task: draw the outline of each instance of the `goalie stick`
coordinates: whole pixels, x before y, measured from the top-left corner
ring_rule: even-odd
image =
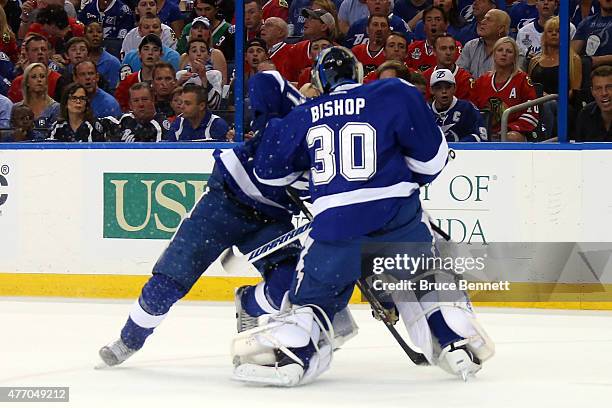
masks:
[[[357,282],[357,286],[370,305],[378,320],[382,321],[392,335],[403,350],[415,364],[425,366],[430,364],[424,354],[418,352],[412,349],[405,341],[395,328],[392,320],[387,309],[385,309],[375,295],[369,288],[364,278],[359,278]],[[293,188],[287,188],[288,194],[308,219],[312,222],[313,217]],[[437,228],[435,225],[431,224],[433,229],[433,227]]]

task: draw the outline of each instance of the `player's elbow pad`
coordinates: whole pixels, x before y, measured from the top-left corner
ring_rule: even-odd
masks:
[[[405,160],[408,167],[417,177],[425,177],[423,178],[433,177],[432,180],[440,173],[447,163],[449,151],[446,140],[443,135],[440,144],[436,153],[434,156],[427,160],[419,160],[412,157],[405,157]]]

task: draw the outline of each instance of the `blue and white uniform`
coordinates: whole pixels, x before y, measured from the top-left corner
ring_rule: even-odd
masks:
[[[255,174],[261,182],[276,186],[290,184],[306,170],[310,170],[310,188],[314,218],[312,231],[305,244],[298,267],[298,274],[289,296],[291,303],[297,305],[312,303],[321,307],[330,319],[347,304],[355,283],[360,276],[361,244],[373,242],[418,242],[431,249],[432,237],[427,224],[423,222],[419,194],[419,187],[434,180],[446,164],[448,152],[447,143],[430,110],[415,87],[400,79],[390,79],[361,86],[354,84],[339,85],[333,92],[310,101],[296,108],[282,120],[272,120],[267,127],[255,160]]]
[[[229,130],[229,126],[224,119],[207,110],[205,115],[198,126],[193,128],[190,121],[184,118],[181,114],[172,124],[167,137],[167,141],[226,141],[226,135]]]
[[[479,111],[471,102],[453,97],[453,101],[448,109],[444,111],[438,111],[435,106],[435,102],[431,102],[431,108],[436,118],[437,123],[443,131],[448,142],[479,142],[488,140],[487,130]]]
[[[93,22],[98,22],[103,26],[103,38],[124,38],[131,29],[134,28],[134,17],[132,9],[120,0],[113,0],[105,10],[99,10],[98,1],[92,0],[78,14],[78,20],[86,26]]]
[[[287,212],[296,213],[300,212],[288,196],[284,187],[274,187],[260,183],[253,174],[253,158],[260,144],[263,130],[271,118],[286,116],[294,107],[304,102],[304,97],[276,71],[266,71],[254,76],[249,82],[250,107],[253,117],[252,127],[258,133],[255,137],[243,144],[227,151],[215,150],[214,155],[217,166],[225,181],[240,201],[272,217],[286,217]],[[305,182],[293,187],[307,188]]]
[[[140,297],[122,331],[121,339],[131,349],[138,350],[176,301],[185,296],[202,274],[225,249],[235,245],[245,254],[293,229],[292,216],[297,210],[284,189],[273,189],[259,184],[252,175],[252,159],[257,150],[258,143],[256,138],[229,151],[215,151],[215,166],[207,184],[207,191],[180,225],[168,246],[153,268],[153,276],[144,287]],[[299,248],[298,244],[287,246],[255,264],[266,280],[266,284],[248,288],[243,297],[243,305],[249,314],[255,316],[278,309],[283,296],[288,289],[294,276]],[[285,115],[297,104],[303,101],[298,92],[276,72],[267,72],[255,75],[249,82],[251,97],[257,100],[255,104],[256,127],[262,131],[268,119]]]
[[[365,18],[358,20],[350,26],[343,44],[348,48],[350,48],[363,43],[367,43],[368,36],[367,33],[368,18]],[[406,38],[409,45],[413,41],[413,35],[410,31],[406,22],[396,15],[391,14],[389,17],[389,25],[391,31],[402,33]]]

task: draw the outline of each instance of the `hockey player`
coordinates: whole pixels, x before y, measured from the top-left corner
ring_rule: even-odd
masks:
[[[433,72],[430,79],[430,88],[433,95],[433,100],[431,103],[431,108],[436,118],[437,123],[443,131],[448,142],[474,142],[487,141],[487,131],[480,113],[471,102],[462,99],[458,99],[455,95],[456,87],[456,82],[453,73],[447,69],[441,69]]]
[[[163,320],[174,303],[186,295],[202,274],[225,249],[235,245],[243,252],[248,252],[293,229],[291,215],[299,212],[283,188],[268,187],[257,182],[252,174],[252,158],[259,146],[259,137],[255,137],[244,144],[227,151],[214,151],[215,166],[208,182],[208,189],[182,223],[169,244],[153,268],[153,275],[143,287],[140,297],[135,303],[123,328],[119,339],[101,348],[99,354],[106,365],[113,366],[121,363],[142,347],[146,339]],[[258,315],[272,312],[278,308],[295,272],[298,246],[290,246],[255,264],[267,280],[254,287],[240,288],[238,302],[238,330],[254,325]],[[254,118],[253,128],[261,132],[270,118],[284,116],[296,105],[304,101],[299,92],[286,81],[275,70],[255,75],[249,82],[249,91]]]
[[[390,79],[361,86],[362,72],[360,64],[347,48],[333,47],[321,52],[313,71],[313,83],[325,94],[298,107],[282,120],[273,120],[267,127],[255,160],[255,174],[260,181],[277,186],[288,184],[310,169],[310,192],[312,197],[314,218],[312,230],[304,245],[297,268],[297,275],[278,315],[270,317],[267,324],[242,333],[233,340],[232,353],[237,365],[234,371],[234,379],[257,384],[293,386],[311,382],[329,367],[334,346],[330,320],[347,304],[360,273],[360,249],[363,244],[382,242],[417,242],[422,251],[431,251],[433,238],[424,219],[419,198],[419,187],[434,180],[447,163],[448,144],[416,87],[398,79]],[[426,346],[428,359],[455,374],[466,376],[477,371],[482,363],[470,347],[481,346],[450,328],[439,307],[428,308],[427,316],[423,306],[415,316],[402,316],[408,321],[414,318],[430,329],[438,348],[435,356]]]

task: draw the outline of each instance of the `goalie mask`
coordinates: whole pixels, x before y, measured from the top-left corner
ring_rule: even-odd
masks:
[[[321,51],[312,69],[312,83],[321,93],[328,93],[335,89],[339,85],[354,83],[362,83],[363,77],[363,68],[361,64],[350,50],[344,47],[334,46]]]

